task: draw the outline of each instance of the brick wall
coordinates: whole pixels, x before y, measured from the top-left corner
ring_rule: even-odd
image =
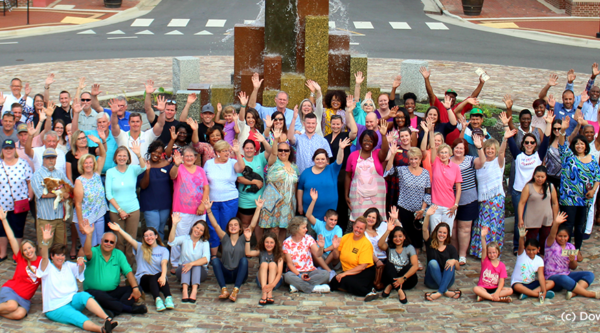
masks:
[[[571,16],[588,17],[598,17],[600,14],[600,2],[580,2],[576,0],[566,0],[566,4],[565,9],[566,14]]]
[[[543,0],[547,3],[559,9],[565,9],[566,5],[566,0]]]

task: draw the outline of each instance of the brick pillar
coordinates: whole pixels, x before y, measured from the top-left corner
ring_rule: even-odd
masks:
[[[235,93],[237,94],[241,88],[242,70],[250,70],[262,73],[262,55],[265,45],[265,28],[260,26],[236,24],[234,28],[234,79]],[[246,93],[251,93],[251,91],[246,91]]]
[[[199,100],[201,106],[205,105],[210,102],[210,84],[206,83],[193,83],[189,85],[187,90],[188,90],[192,91],[196,93]]]
[[[284,73],[281,77],[281,90],[287,92],[289,96],[289,101],[288,108],[293,109],[295,105],[299,105],[302,100],[308,95],[308,90],[305,86],[306,79],[304,75],[300,74],[292,73]]]
[[[264,89],[270,89],[279,90],[281,85],[282,64],[282,60],[281,56],[267,55],[264,58],[264,80],[263,85]]]
[[[296,36],[296,72],[300,73],[304,73],[305,68],[304,64],[305,60],[304,58],[305,54],[305,18],[310,15],[315,16],[329,16],[329,0],[297,0],[297,12],[299,25],[298,28],[298,32]]]
[[[328,77],[328,83],[330,87],[342,88],[350,86],[350,36],[347,32],[339,31],[331,31],[329,34],[329,54]]]

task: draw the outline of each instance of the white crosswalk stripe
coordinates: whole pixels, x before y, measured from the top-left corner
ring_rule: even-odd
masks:
[[[131,27],[147,27],[151,25],[154,20],[155,19],[137,19],[132,22]]]
[[[426,22],[427,26],[432,30],[449,30],[449,29],[444,23],[438,22]]]
[[[172,19],[167,26],[170,27],[186,27],[188,24],[190,20],[191,19]]]
[[[244,24],[253,24],[255,21],[256,20],[244,20]]]
[[[374,29],[374,28],[371,22],[369,21],[355,21],[353,22],[355,29]]]
[[[153,35],[155,34],[151,31],[149,30],[146,30],[138,32],[135,34],[140,35]]]
[[[122,31],[120,30],[116,30],[114,31],[109,32],[106,34],[112,34],[110,35],[115,34],[126,34]]]
[[[389,22],[390,26],[391,24],[392,29],[399,30],[411,29],[410,25],[406,22]]]
[[[85,31],[78,32],[78,34],[96,34],[96,32],[94,30],[90,29],[89,30],[85,30]]]
[[[204,31],[201,31],[193,35],[212,35],[214,34],[206,30],[202,30]]]
[[[172,31],[164,34],[167,35],[184,35],[183,33],[177,30],[174,30]]]
[[[205,27],[224,27],[225,24],[227,20],[221,19],[209,19],[206,24]]]

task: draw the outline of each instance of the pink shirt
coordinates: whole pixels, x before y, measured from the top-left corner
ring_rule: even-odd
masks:
[[[353,177],[357,165],[360,154],[360,150],[351,153],[348,158],[346,167],[346,171],[351,173]],[[372,149],[372,155],[376,171],[382,177],[384,173],[384,166],[380,163],[378,152],[379,154],[380,149]],[[460,170],[459,173],[460,175]]]
[[[455,205],[455,196],[453,187],[455,183],[462,183],[462,177],[459,166],[454,163],[450,162],[445,166],[437,156],[432,166],[432,203],[444,207],[449,208]]]
[[[204,186],[208,186],[208,181],[204,170],[200,167],[196,165],[196,170],[192,175],[182,164],[179,168],[177,177],[174,181],[173,206],[173,212],[178,212],[190,214],[196,214],[198,206],[201,204],[204,192]]]
[[[504,263],[500,262],[497,267],[494,267],[489,258],[485,257],[481,263],[481,272],[479,281],[478,286],[488,289],[492,289],[497,288],[499,283],[499,279],[503,278],[506,279],[507,277],[507,272]]]

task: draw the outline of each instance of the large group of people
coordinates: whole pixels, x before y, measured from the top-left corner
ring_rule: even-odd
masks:
[[[485,83],[481,77],[474,92],[459,102],[457,92],[448,88],[442,101],[434,93],[428,69],[421,68],[430,106],[422,117],[415,113],[416,94],[401,95],[404,106],[396,105],[396,91],[402,78],[395,77],[391,94],[361,94],[362,73],[356,73],[353,96],[339,90],[322,91],[318,83],[308,79],[309,96],[300,104],[288,109],[289,94],[280,90],[270,108],[257,102],[262,81],[257,73],[252,76],[253,91],[239,93],[239,105],[204,105],[195,119],[187,116],[197,96],[191,93],[184,107],[156,92],[152,80],[146,81],[145,111],[150,127],[144,131],[142,114],[127,111],[127,100],[121,97],[110,100],[106,109],[99,104],[100,85],[95,84],[86,92],[83,78],[73,99],[68,91],[60,91],[58,106],[49,99],[54,74],[46,79],[44,93],[29,97],[31,89],[18,78],[11,80],[11,92],[0,96],[2,120],[0,166],[0,263],[8,258],[9,244],[16,266],[13,277],[0,288],[0,316],[15,320],[25,318],[38,285],[42,284],[43,310],[48,319],[96,332],[111,332],[118,323],[112,319],[122,313],[145,314],[149,308],[138,300],[145,293],[153,296],[156,311],[172,310],[178,302],[195,303],[211,268],[221,291],[218,299],[236,301],[249,275],[250,259],[258,256],[257,284],[261,292],[259,306],[275,303],[274,292],[285,282],[291,292],[313,293],[346,292],[370,301],[396,291],[401,305],[408,302],[406,291],[420,283],[416,272],[424,270],[425,299],[432,302],[443,296],[458,300],[463,291],[452,287],[468,255],[481,261],[481,276],[474,290],[478,301],[512,302],[511,294],[543,300],[565,288],[567,300],[576,296],[600,298],[600,293],[588,290],[595,274],[575,269],[583,256],[581,249],[595,222],[597,193],[600,182],[598,112],[600,91],[593,81],[600,71],[595,63],[588,83],[581,95],[573,92],[574,71],[569,72],[561,103],[547,93],[559,78],[553,74],[530,110],[520,110],[518,124],[513,123],[512,98],[505,96],[506,110],[499,117],[503,130],[489,131],[483,127],[484,111],[476,100]],[[499,258],[505,243],[505,201],[511,196],[515,217],[513,248],[516,260],[509,287],[507,269]],[[23,240],[28,213],[35,219],[36,240]],[[183,291],[181,300],[173,298],[167,277],[174,274]],[[80,312],[86,308],[105,322],[98,326]],[[505,164],[511,163],[508,187],[505,182]],[[83,281],[83,291],[78,291],[76,281]],[[49,191],[50,181],[61,185]],[[505,157],[508,146],[513,162]]]

